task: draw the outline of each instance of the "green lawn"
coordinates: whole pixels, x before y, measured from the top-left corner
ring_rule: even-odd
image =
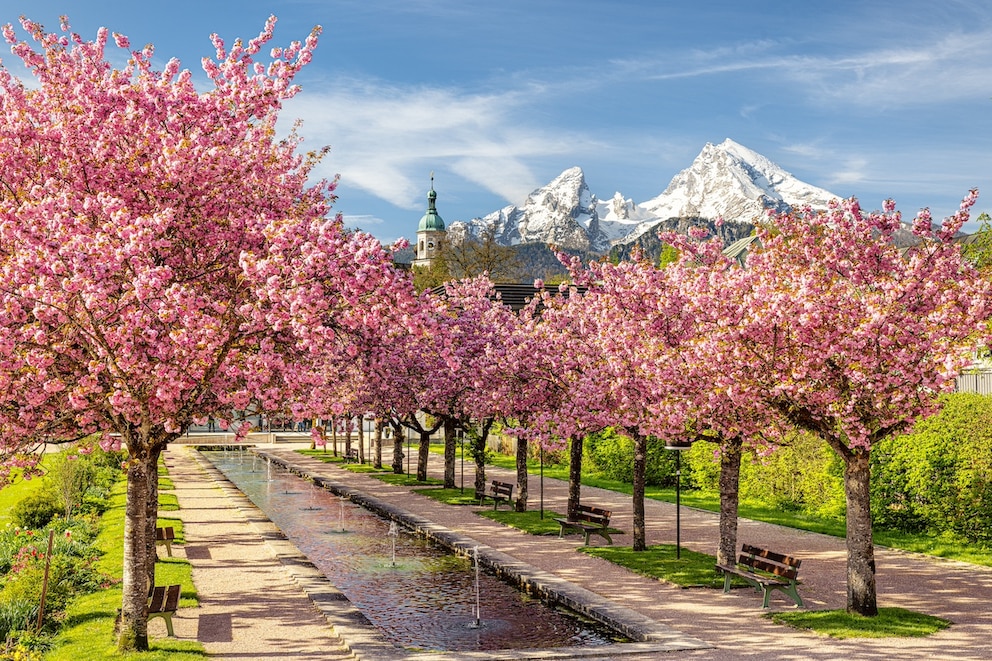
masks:
[[[167,637],[150,639],[150,652],[121,654],[116,651],[113,633],[114,621],[122,601],[121,587],[118,583],[109,588],[75,599],[68,609],[65,625],[54,641],[55,647],[43,657],[46,661],[78,661],[86,659],[161,661],[204,659],[205,652],[201,644],[194,641],[182,641]],[[110,498],[109,508],[103,515],[97,545],[102,553],[98,563],[100,570],[119,581],[122,575],[125,484],[123,480],[116,485]],[[182,584],[181,608],[194,607],[198,604],[196,591],[192,581],[190,564],[185,559],[165,557],[163,549],[156,567],[156,585]],[[181,520],[162,516],[158,521],[159,525],[172,525],[176,532],[176,544],[183,541]],[[160,502],[173,503],[179,509],[174,494],[160,492]]]
[[[878,545],[992,567],[992,548],[976,545],[950,535],[912,534],[875,527],[874,540]],[[759,502],[742,500],[739,505],[739,517],[772,523],[792,528],[844,538],[846,534],[845,522],[841,520],[821,518],[768,506]],[[684,506],[719,513],[719,493],[693,490],[682,490],[680,503]],[[601,488],[632,495],[632,486],[628,483],[606,479],[596,474],[584,474],[582,478],[582,485]],[[648,486],[645,491],[645,498],[674,503],[676,499],[676,489]],[[546,477],[568,481],[568,466],[545,466],[542,471]],[[490,464],[501,468],[516,470],[515,457],[496,454]],[[535,461],[528,461],[528,471],[532,476],[540,471],[540,464]],[[434,445],[431,451],[441,451],[443,446]]]
[[[800,629],[810,630],[814,632],[836,638],[926,637],[952,625],[947,620],[899,608],[879,608],[878,617],[865,617],[840,610],[822,611],[795,611],[771,613],[764,615],[776,622]]]

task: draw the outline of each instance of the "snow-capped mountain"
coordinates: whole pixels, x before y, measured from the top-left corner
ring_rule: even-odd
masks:
[[[591,193],[581,168],[575,167],[568,169],[547,185],[533,192],[521,206],[509,206],[480,218],[450,224],[449,231],[454,239],[467,233],[477,237],[490,230],[499,243],[506,245],[537,242],[575,250],[603,252],[618,244],[629,244],[660,224],[673,225],[672,219],[723,219],[725,223],[739,223],[744,233],[770,209],[782,210],[807,204],[815,209],[826,208],[829,201],[838,197],[830,192],[803,182],[761,155],[727,138],[719,145],[707,144],[689,167],[676,175],[662,194],[641,204],[636,204],[618,192],[605,201]]]

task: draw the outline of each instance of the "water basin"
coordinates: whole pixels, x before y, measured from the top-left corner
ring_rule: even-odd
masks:
[[[204,455],[235,484],[392,643],[403,648],[443,651],[463,651],[602,646],[614,643],[614,635],[595,624],[582,621],[571,614],[554,609],[484,572],[477,574],[470,559],[458,556],[394,525],[376,514],[247,452],[203,451]]]

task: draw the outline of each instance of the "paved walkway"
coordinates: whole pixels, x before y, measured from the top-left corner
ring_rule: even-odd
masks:
[[[582,538],[573,536],[564,539],[529,536],[477,516],[473,507],[444,507],[427,497],[294,454],[292,445],[276,444],[260,448],[334,482],[375,496],[594,593],[669,628],[712,646],[707,649],[625,655],[633,661],[662,658],[723,659],[954,659],[962,661],[992,658],[992,569],[881,549],[876,554],[880,606],[899,606],[947,618],[955,624],[947,630],[923,639],[863,639],[838,641],[776,625],[762,617],[761,598],[751,590],[735,590],[729,595],[710,589],[681,589],[633,574],[604,561],[575,551]],[[180,610],[175,620],[178,637],[201,640],[211,655],[228,659],[278,657],[283,659],[352,658],[377,659],[362,642],[345,608],[332,629],[303,593],[320,584],[276,531],[239,493],[198,462],[186,447],[173,445],[164,456],[175,483],[186,534],[186,550],[201,599],[201,609]],[[844,540],[742,519],[738,539],[788,552],[803,559],[801,594],[809,609],[843,608],[846,598]],[[681,536],[684,547],[715,555],[717,539],[717,515],[682,507]],[[674,542],[675,505],[651,501],[647,502],[648,544]],[[583,500],[612,509],[616,527],[631,531],[630,497],[598,489],[583,488]],[[564,512],[568,485],[546,478],[544,486],[545,508]],[[791,603],[777,595],[772,600],[772,610],[791,609]],[[539,487],[535,478],[530,485],[532,507],[537,504]],[[511,473],[489,468],[489,477],[514,479]],[[151,636],[164,635],[155,628],[160,620],[150,623]],[[489,657],[448,654],[445,659]],[[629,545],[629,534],[614,541]],[[439,462],[429,472],[439,475]]]

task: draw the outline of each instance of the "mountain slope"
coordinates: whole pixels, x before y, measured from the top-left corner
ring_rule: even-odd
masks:
[[[570,250],[604,252],[635,243],[647,232],[654,233],[659,226],[683,232],[690,225],[703,225],[729,242],[750,232],[754,222],[763,217],[770,208],[781,211],[804,204],[821,210],[837,195],[803,182],[763,156],[727,138],[718,145],[707,143],[690,166],[676,175],[662,194],[638,205],[618,192],[604,202],[592,194],[579,167],[569,168],[547,185],[534,191],[520,207],[511,205],[480,218],[450,224],[453,239],[469,234],[478,237],[491,227],[499,243],[506,245],[533,243],[551,244]],[[717,233],[713,221],[723,219],[723,228]]]

